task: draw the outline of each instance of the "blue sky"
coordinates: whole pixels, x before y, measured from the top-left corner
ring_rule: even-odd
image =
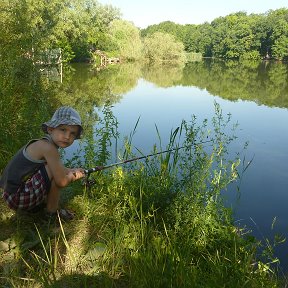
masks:
[[[249,14],[254,13],[264,13],[271,9],[288,8],[288,0],[215,0],[199,0],[195,1],[191,0],[144,0],[140,1],[134,0],[99,0],[100,3],[105,4],[110,4],[115,7],[119,8],[122,14],[122,18],[126,20],[131,21],[139,28],[146,28],[148,25],[157,24],[163,21],[167,21],[169,20],[181,24],[200,24],[206,21],[209,22],[218,17],[227,15],[235,12],[244,11]]]

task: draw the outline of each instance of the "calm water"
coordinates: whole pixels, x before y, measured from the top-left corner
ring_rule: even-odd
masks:
[[[240,151],[245,141],[250,141],[246,154],[246,161],[253,159],[252,164],[245,173],[240,188],[240,196],[236,191],[236,186],[231,186],[225,194],[228,198],[235,211],[235,220],[241,227],[245,225],[253,230],[253,234],[260,239],[268,238],[272,239],[275,233],[279,233],[287,237],[288,233],[288,188],[288,112],[287,108],[268,107],[264,105],[259,105],[252,101],[247,101],[240,100],[233,102],[211,94],[207,91],[194,87],[175,86],[170,88],[160,88],[140,78],[137,86],[123,97],[121,101],[115,106],[114,112],[121,124],[122,133],[128,135],[140,114],[141,118],[134,140],[134,145],[142,150],[157,142],[157,136],[155,132],[155,123],[162,134],[168,136],[172,127],[176,128],[182,119],[190,119],[190,114],[195,114],[199,120],[206,118],[210,119],[213,115],[214,109],[214,101],[220,104],[224,114],[231,113],[234,120],[239,122],[238,139],[231,147],[231,151]],[[275,249],[284,267],[288,265],[288,247],[287,243]],[[278,218],[272,231],[271,227],[274,217]]]
[[[44,105],[49,102],[73,105],[84,116],[84,120],[92,126],[96,123],[93,115],[99,111],[107,99],[113,104],[113,111],[120,124],[119,129],[121,135],[129,135],[140,116],[140,120],[132,144],[144,153],[150,153],[153,143],[159,143],[155,127],[157,125],[163,144],[167,143],[171,130],[177,128],[183,119],[188,120],[195,114],[200,124],[205,119],[211,119],[214,114],[214,101],[220,104],[224,114],[232,113],[232,122],[239,122],[238,140],[230,147],[231,153],[239,152],[247,140],[249,144],[248,149],[245,153],[246,161],[254,159],[245,174],[240,187],[240,193],[236,193],[236,187],[232,185],[224,193],[227,197],[227,205],[232,205],[235,213],[235,223],[251,228],[258,239],[271,238],[277,232],[288,238],[288,124],[288,68],[285,64],[269,62],[251,63],[204,61],[189,64],[184,67],[142,67],[136,64],[116,66],[112,69],[96,72],[88,65],[74,65],[64,69],[63,79],[53,70],[53,78],[47,78],[47,85],[52,85],[53,89],[40,106],[42,111],[37,110],[35,101],[26,101],[28,107],[23,111],[12,102],[1,98],[2,113],[0,131],[4,138],[1,143],[2,159],[0,156],[1,166],[5,165],[3,155],[25,143],[28,137],[35,137],[34,132],[40,130],[37,125],[31,130],[23,119],[31,117],[31,109],[37,112],[37,122],[46,121],[48,112]],[[288,242],[275,249],[284,269],[288,268]],[[21,95],[20,100],[32,96],[29,89],[26,96]],[[13,125],[14,129],[13,134],[6,127]],[[68,155],[76,149],[75,145],[68,151]],[[272,231],[272,221],[276,216],[276,222]]]
[[[231,146],[231,151],[240,151],[245,141],[250,142],[246,154],[246,161],[253,159],[252,164],[246,172],[240,187],[240,195],[236,193],[236,186],[231,186],[225,194],[228,198],[235,211],[235,221],[242,226],[246,226],[252,229],[255,236],[262,240],[266,238],[273,239],[274,233],[279,233],[288,238],[288,124],[288,112],[287,107],[288,99],[287,66],[277,64],[272,67],[267,67],[264,62],[261,67],[254,68],[225,67],[221,66],[223,74],[211,76],[212,70],[220,67],[208,66],[204,67],[200,64],[192,65],[184,71],[182,79],[171,80],[171,85],[163,85],[144,75],[138,79],[137,84],[129,91],[123,94],[123,98],[116,104],[113,110],[120,123],[120,130],[122,134],[127,135],[131,132],[139,116],[140,120],[133,144],[142,151],[149,152],[153,144],[158,142],[155,127],[157,125],[164,143],[168,138],[171,129],[177,127],[183,119],[189,120],[192,114],[196,115],[200,123],[205,118],[212,119],[214,112],[214,101],[220,104],[224,114],[232,113],[232,120],[239,123],[238,140]],[[283,266],[287,270],[288,260],[288,243],[279,245],[275,250]],[[272,222],[276,216],[276,223],[272,230]],[[190,80],[190,83],[183,81],[185,77]],[[201,74],[202,68],[206,73]],[[226,81],[225,76],[230,78]],[[276,70],[278,65],[280,70]]]

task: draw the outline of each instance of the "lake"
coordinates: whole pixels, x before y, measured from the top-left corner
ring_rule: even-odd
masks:
[[[128,77],[128,83],[133,83],[132,87],[121,94],[121,99],[114,104],[113,111],[120,124],[119,130],[122,135],[127,135],[132,131],[137,119],[141,117],[132,144],[145,153],[149,153],[153,144],[158,142],[155,124],[160,132],[162,141],[167,143],[170,131],[180,125],[182,119],[189,120],[192,114],[196,116],[200,123],[204,118],[211,119],[214,114],[214,101],[220,104],[224,114],[232,113],[232,120],[239,123],[238,140],[231,146],[231,151],[239,151],[245,142],[249,142],[248,148],[245,155],[247,161],[253,159],[252,163],[245,173],[240,186],[240,194],[236,192],[236,186],[230,186],[226,194],[234,209],[236,223],[251,229],[254,235],[261,240],[269,239],[273,242],[274,235],[278,233],[286,237],[288,230],[288,195],[287,191],[288,183],[288,78],[287,64],[259,62],[253,66],[233,62],[205,61],[187,64],[184,68],[175,67],[145,68],[140,71],[132,71],[138,76],[132,79]],[[276,255],[280,258],[283,266],[287,270],[288,260],[288,243],[284,243],[275,248]],[[272,230],[272,224],[276,216],[276,221]],[[111,85],[112,93],[115,86]]]
[[[237,184],[229,186],[223,194],[227,199],[227,205],[232,206],[234,210],[235,224],[246,227],[252,230],[252,234],[262,241],[267,238],[273,242],[273,236],[278,233],[287,238],[288,226],[288,188],[288,64],[273,62],[244,63],[229,61],[204,60],[206,61],[188,63],[184,66],[142,66],[138,64],[117,65],[105,70],[97,71],[87,64],[75,64],[65,68],[62,77],[54,71],[53,78],[47,78],[47,82],[57,87],[57,93],[52,100],[58,103],[72,105],[83,113],[87,110],[98,113],[107,99],[113,106],[112,110],[119,122],[119,131],[121,135],[129,135],[140,116],[132,144],[144,153],[149,153],[154,143],[159,143],[155,125],[160,132],[163,147],[167,143],[171,130],[179,126],[182,120],[190,120],[193,114],[201,124],[204,119],[211,119],[214,114],[214,101],[218,103],[225,114],[232,113],[232,122],[238,122],[239,126],[237,134],[238,138],[230,147],[231,153],[239,152],[247,140],[249,144],[245,154],[245,161],[253,161],[244,174],[240,187],[240,192],[237,192]],[[288,270],[288,242],[275,247],[276,256],[280,258],[283,270]],[[73,145],[67,154],[71,153],[77,149]],[[85,118],[90,123],[95,123]]]

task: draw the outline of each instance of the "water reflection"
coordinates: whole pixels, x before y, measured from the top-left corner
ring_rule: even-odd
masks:
[[[174,65],[150,66],[140,63],[131,63],[112,66],[108,69],[97,72],[91,65],[83,64],[70,65],[63,67],[63,81],[47,81],[47,75],[43,76],[28,60],[17,61],[1,64],[1,73],[0,77],[1,91],[0,107],[1,111],[0,121],[1,145],[0,171],[7,159],[29,138],[38,136],[41,132],[38,125],[48,119],[53,111],[60,105],[70,105],[76,108],[83,118],[83,122],[88,124],[86,129],[91,130],[97,120],[97,114],[94,107],[102,107],[108,100],[112,105],[121,101],[123,95],[137,87],[138,80],[142,78],[154,84],[158,87],[191,86],[206,90],[212,95],[217,95],[224,99],[235,101],[241,99],[255,102],[259,105],[284,108],[288,108],[288,75],[287,64],[269,61],[257,62],[248,62],[209,60],[189,63],[185,65]]]
[[[179,64],[171,65],[165,64],[167,65],[149,65],[143,67],[142,72],[143,70],[142,77],[143,78],[149,82],[153,83],[157,86],[166,88],[171,87],[177,85],[182,82],[184,64]]]
[[[204,62],[190,63],[185,67],[181,84],[188,85],[192,85],[207,90],[210,94],[219,96],[232,101],[243,100],[253,101],[259,105],[263,104],[272,107],[288,107],[288,96],[287,65],[281,63],[271,62],[261,62],[256,65],[252,62],[250,67],[247,63],[235,62],[206,61]]]
[[[158,65],[150,66],[138,63],[116,65],[108,69],[97,72],[90,66],[79,64],[73,66],[72,75],[64,76],[63,86],[59,95],[62,100],[77,106],[77,102],[84,102],[85,106],[93,105],[98,107],[102,106],[107,100],[113,103],[119,102],[123,94],[127,93],[132,90],[137,86],[137,81],[142,78],[154,84],[158,87],[166,88],[176,86],[193,86],[198,88],[207,90],[211,95],[216,95],[231,101],[244,100],[252,101],[258,104],[273,107],[288,108],[288,73],[287,64],[279,63],[270,61],[256,62],[223,61],[217,60],[204,60],[206,61],[192,62],[185,65]]]

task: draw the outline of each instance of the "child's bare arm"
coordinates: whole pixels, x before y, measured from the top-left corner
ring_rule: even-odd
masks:
[[[49,170],[52,175],[57,186],[62,187],[66,187],[68,184],[81,178],[85,175],[82,173],[82,169],[80,168],[77,170],[73,169],[69,169],[64,166],[61,160],[58,150],[53,144],[46,142],[47,143],[43,143],[42,147],[43,151],[43,157],[46,159]]]

